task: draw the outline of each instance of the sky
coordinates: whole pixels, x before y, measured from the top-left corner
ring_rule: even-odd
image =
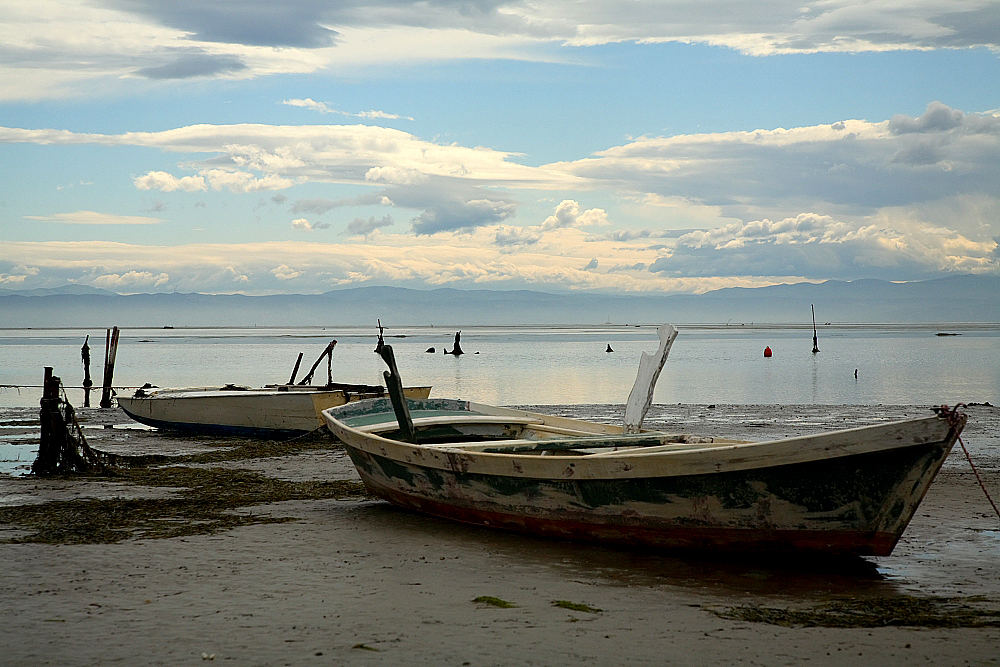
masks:
[[[479,0],[282,0],[0,0],[0,291],[82,284],[122,293],[167,292],[299,294],[362,286],[671,294],[787,283],[870,278],[907,282],[961,274],[1000,275],[1000,4],[994,0],[655,1]]]

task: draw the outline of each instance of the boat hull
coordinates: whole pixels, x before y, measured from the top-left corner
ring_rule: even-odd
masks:
[[[939,446],[912,447],[906,454],[875,454],[831,462],[813,462],[761,470],[676,477],[560,481],[442,471],[396,461],[350,447],[346,448],[369,492],[402,507],[457,521],[562,539],[604,542],[669,549],[706,550],[720,549],[763,552],[804,551],[864,555],[890,555],[909,519],[906,499],[916,482],[909,471],[937,468],[947,452]]]
[[[353,392],[349,390],[295,387],[287,390],[267,389],[234,390],[222,389],[163,390],[132,397],[118,397],[117,402],[126,414],[135,421],[161,429],[196,433],[264,437],[279,437],[300,435],[323,427],[322,410],[376,395],[371,393]],[[427,398],[431,387],[412,387],[404,391],[409,398]]]
[[[359,431],[336,420],[337,409],[325,412],[328,427],[343,442],[364,483],[372,493],[402,507],[458,521],[563,539],[609,542],[663,549],[805,552],[885,556],[893,550],[964,425],[964,416],[934,417],[762,443],[688,445],[651,453],[622,452],[603,456],[530,456],[460,449],[468,443],[422,447]]]

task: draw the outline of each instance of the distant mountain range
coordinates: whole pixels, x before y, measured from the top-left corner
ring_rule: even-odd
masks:
[[[337,290],[322,294],[258,296],[169,293],[123,295],[83,286],[22,291],[0,290],[0,328],[44,327],[279,326],[331,326],[370,325],[378,318],[394,326],[413,325],[466,326],[477,325],[560,324],[749,323],[809,323],[811,304],[815,304],[818,323],[923,323],[1000,322],[1000,276],[958,276],[920,282],[894,283],[878,280],[830,281],[819,284],[804,283],[756,288],[726,288],[699,295],[623,295],[446,289],[418,290],[390,287],[365,287]]]

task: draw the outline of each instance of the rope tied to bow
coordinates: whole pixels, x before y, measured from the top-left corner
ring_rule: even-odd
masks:
[[[967,407],[965,403],[960,403],[951,408],[946,405],[934,409],[940,416],[946,419],[952,428],[961,428],[965,424],[966,416],[960,409]],[[961,447],[975,477],[986,498],[992,507],[999,520],[1000,518],[1000,510],[988,491],[979,473],[965,444],[960,435],[958,435],[957,440]]]

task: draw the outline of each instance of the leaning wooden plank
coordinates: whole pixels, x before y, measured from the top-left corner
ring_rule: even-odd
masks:
[[[651,404],[655,385],[677,333],[676,329],[670,325],[665,324],[657,329],[660,342],[658,350],[652,355],[644,351],[641,355],[639,368],[635,382],[627,400],[624,420],[626,433],[638,433],[641,429],[642,422]]]

